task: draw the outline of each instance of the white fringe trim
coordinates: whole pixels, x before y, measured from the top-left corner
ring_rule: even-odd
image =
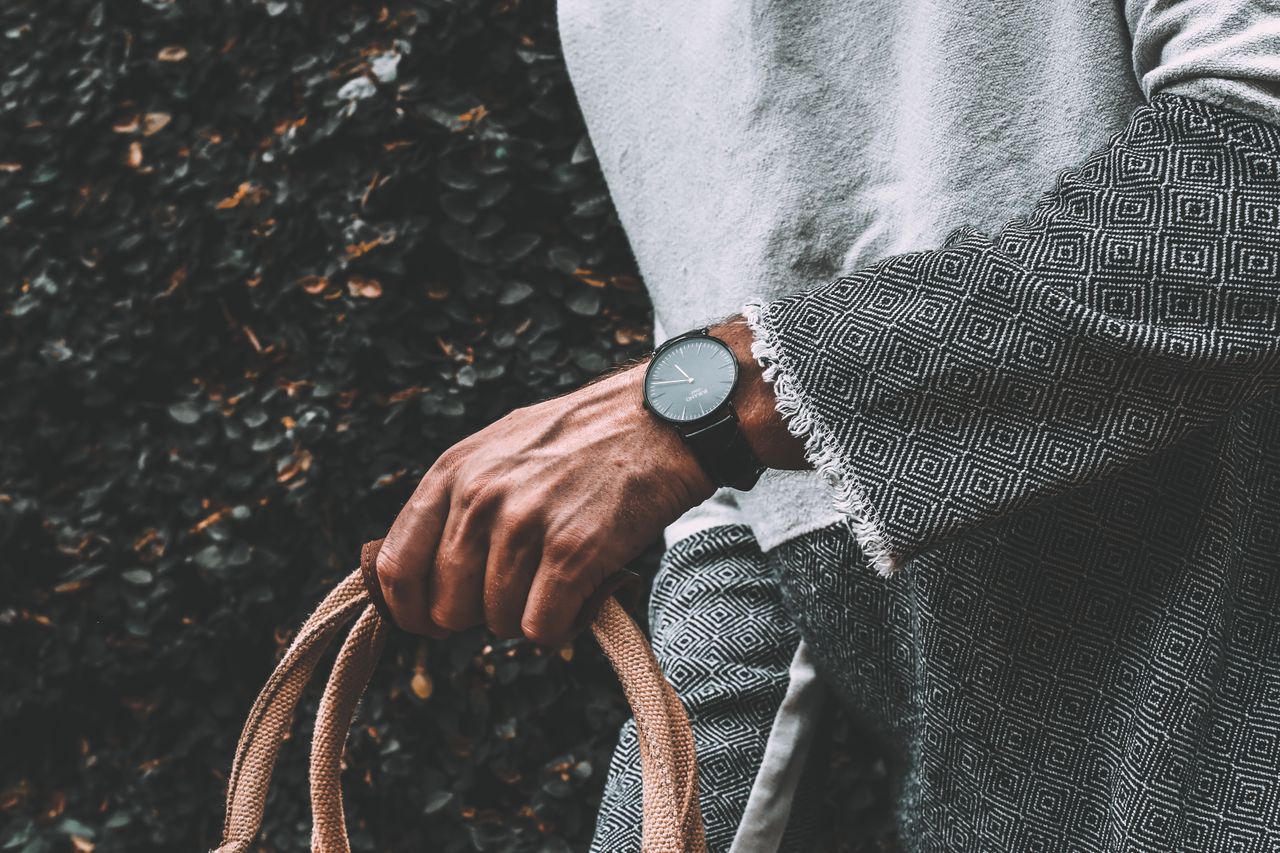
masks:
[[[890,578],[900,569],[900,562],[891,552],[881,524],[851,466],[845,463],[834,439],[819,423],[804,401],[800,387],[762,318],[761,300],[750,300],[743,305],[742,313],[754,336],[750,351],[763,368],[763,379],[771,384],[776,398],[776,409],[784,418],[791,434],[804,440],[804,456],[835,492],[833,505],[846,519],[864,553],[880,577]]]

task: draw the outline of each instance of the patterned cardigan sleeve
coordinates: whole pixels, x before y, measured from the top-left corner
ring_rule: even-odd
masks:
[[[806,457],[835,486],[837,506],[848,515],[870,563],[887,577],[915,552],[1036,500],[1072,489],[1134,463],[1280,385],[1280,127],[1223,107],[1167,91],[1150,98],[1105,148],[1064,173],[1027,216],[1011,221],[993,237],[961,227],[936,250],[901,254],[820,287],[743,308],[754,337],[752,348],[792,433],[805,439]]]

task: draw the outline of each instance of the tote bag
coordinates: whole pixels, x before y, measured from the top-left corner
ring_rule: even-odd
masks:
[[[376,577],[376,557],[383,539],[364,544],[359,568],[337,585],[307,619],[255,701],[241,734],[229,776],[222,842],[213,853],[249,853],[260,828],[266,796],[281,742],[290,728],[296,706],[321,657],[336,635],[348,624],[353,623],[339,651],[321,699],[311,743],[309,777],[313,823],[311,846],[314,853],[350,853],[340,786],[342,754],[355,709],[373,671],[392,623]],[[698,774],[692,731],[685,709],[659,667],[647,639],[612,592],[622,583],[639,580],[633,572],[618,572],[584,606],[579,623],[590,617],[590,628],[619,679],[635,719],[643,770],[642,850],[646,853],[705,853],[706,845],[698,798]]]

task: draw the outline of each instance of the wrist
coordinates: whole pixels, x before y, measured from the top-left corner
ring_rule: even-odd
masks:
[[[777,411],[776,399],[771,385],[763,379],[763,369],[751,352],[754,336],[742,315],[734,315],[720,323],[709,327],[710,334],[724,341],[732,349],[739,368],[738,381],[731,399],[738,416],[740,427],[757,458],[767,467],[788,470],[804,470],[812,467],[805,458],[803,440],[791,434],[782,415]]]

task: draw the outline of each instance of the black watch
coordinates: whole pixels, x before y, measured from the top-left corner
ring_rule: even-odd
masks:
[[[738,381],[738,365],[732,349],[722,340],[709,334],[709,329],[703,326],[667,340],[654,350],[646,370],[643,386],[643,406],[660,420],[674,426],[716,486],[728,486],[744,491],[751,490],[765,469],[747,442],[731,400]]]

